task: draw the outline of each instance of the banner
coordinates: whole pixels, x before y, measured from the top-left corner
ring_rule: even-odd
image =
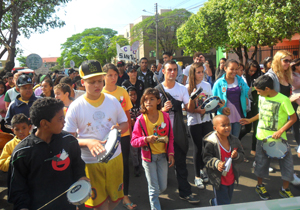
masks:
[[[116,44],[117,50],[117,60],[130,61],[131,61],[135,62],[136,60],[136,56],[137,50],[132,50],[132,47],[129,45],[127,45],[122,47],[121,48],[119,44]]]

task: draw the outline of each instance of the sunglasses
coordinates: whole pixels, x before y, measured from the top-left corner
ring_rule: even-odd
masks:
[[[287,59],[280,59],[285,63],[291,63],[292,61],[293,60]]]

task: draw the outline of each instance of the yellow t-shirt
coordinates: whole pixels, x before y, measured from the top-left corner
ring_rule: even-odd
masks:
[[[7,172],[9,168],[9,165],[12,153],[15,147],[19,144],[21,140],[17,138],[17,136],[16,135],[13,139],[6,143],[6,145],[4,147],[0,157],[0,170]]]
[[[102,93],[106,93],[112,95],[117,98],[117,99],[120,103],[124,111],[125,112],[130,110],[133,106],[131,102],[130,98],[127,92],[124,88],[117,86],[117,89],[114,91],[110,92],[104,89],[103,87],[102,92]],[[129,128],[126,132],[121,135],[121,137],[130,135]]]
[[[152,135],[159,136],[167,136],[168,134],[166,130],[166,125],[164,122],[163,114],[160,110],[159,112],[159,116],[157,122],[153,124],[149,119],[147,114],[143,114],[144,120],[145,120],[148,134],[148,136]],[[155,144],[149,143],[150,146],[152,154],[157,154],[166,153],[166,144],[164,143],[153,143]]]

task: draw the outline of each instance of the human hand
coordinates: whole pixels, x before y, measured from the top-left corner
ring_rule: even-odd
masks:
[[[90,179],[86,177],[82,177],[78,180],[84,180],[90,182]]]
[[[99,140],[94,139],[92,140],[87,143],[87,147],[88,147],[92,155],[95,157],[101,153],[105,152],[105,149],[102,144],[104,144],[108,141],[107,140],[103,141],[99,141]]]
[[[277,131],[274,133],[273,132],[272,138],[275,139],[279,139],[281,136],[283,132],[279,130]]]
[[[171,109],[173,105],[172,104],[170,100],[166,101],[164,104],[164,108],[167,110],[165,111],[169,111],[169,109]]]
[[[162,64],[160,62],[157,66],[157,72],[159,72],[162,67]]]
[[[251,124],[249,123],[251,123],[250,119],[245,118],[241,118],[239,121],[241,125]]]
[[[237,150],[233,150],[231,154],[231,158],[234,159],[236,158],[238,154]]]
[[[293,102],[300,98],[300,94],[294,94],[290,96],[290,101]]]
[[[168,160],[169,166],[170,167],[174,166],[175,163],[174,156],[172,155],[169,156],[169,162]]]
[[[223,100],[219,103],[218,104],[221,109],[225,104],[225,100]]]
[[[199,110],[200,114],[203,115],[205,114],[206,110],[205,109],[201,109],[200,105],[198,108],[197,106],[197,110]]]
[[[146,141],[153,144],[154,143],[155,143],[158,138],[157,136],[152,135],[150,136],[146,136]]]
[[[222,112],[223,112],[223,114],[228,116],[229,114],[230,116],[230,108],[226,107],[225,107]]]
[[[220,172],[224,172],[223,171],[225,168],[225,162],[221,161],[218,163],[218,169]]]

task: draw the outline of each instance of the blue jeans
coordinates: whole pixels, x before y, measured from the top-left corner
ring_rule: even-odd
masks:
[[[212,201],[212,205],[214,206],[221,205],[230,204],[231,202],[233,192],[234,188],[234,184],[227,186],[221,184],[219,190],[217,190],[214,188],[215,197]]]
[[[238,122],[234,122],[236,123],[231,123],[231,134],[236,137],[239,138],[239,136],[241,128],[241,124]]]
[[[152,162],[147,162],[143,160],[142,164],[145,170],[145,174],[147,179],[148,185],[148,189],[149,199],[151,207],[151,210],[161,210],[161,208],[159,200],[159,194],[165,190],[166,190],[167,186],[168,164],[165,153],[161,154],[152,154]]]

